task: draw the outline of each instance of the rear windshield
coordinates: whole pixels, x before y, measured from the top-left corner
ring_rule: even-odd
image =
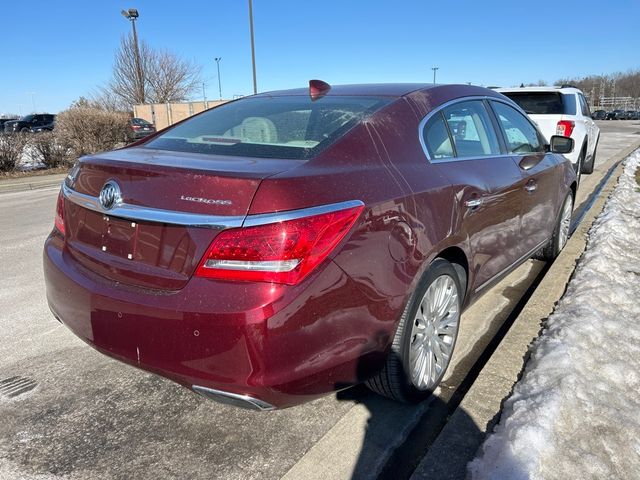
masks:
[[[576,115],[576,107],[574,95],[565,95],[558,92],[502,92],[515,102],[528,114],[557,114]]]
[[[139,118],[133,118],[132,120],[131,118],[131,123],[135,125],[142,125],[146,126],[147,125],[151,125],[151,123],[143,119]]]
[[[313,157],[373,112],[391,102],[392,98],[359,96],[328,96],[312,101],[309,96],[264,96],[247,98],[221,105],[176,126],[145,144],[146,148],[184,152],[267,158],[304,159]]]

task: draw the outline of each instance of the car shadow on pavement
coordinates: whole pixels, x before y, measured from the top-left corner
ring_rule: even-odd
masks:
[[[418,404],[404,404],[381,396],[371,391],[363,384],[341,390],[335,395],[338,400],[365,406],[369,414],[359,454],[351,475],[353,480],[368,479],[445,479],[464,479],[467,474],[467,465],[475,456],[478,449],[485,437],[484,428],[480,429],[473,419],[461,408],[456,409],[452,402],[447,403],[440,398],[438,390],[426,400]],[[437,437],[448,422],[455,422],[453,433],[442,437]],[[420,462],[428,453],[428,458]],[[345,386],[336,385],[337,389]]]

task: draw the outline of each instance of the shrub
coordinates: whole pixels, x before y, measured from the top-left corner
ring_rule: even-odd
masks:
[[[51,168],[69,166],[73,163],[74,158],[71,153],[69,143],[58,133],[57,129],[52,132],[44,132],[32,134],[29,139],[29,143],[40,157],[40,159],[46,168]]]
[[[122,112],[115,112],[82,106],[71,108],[59,114],[56,118],[55,132],[60,144],[68,146],[74,156],[78,157],[84,155],[110,150],[121,146],[127,141],[129,133],[129,114]]]
[[[9,172],[15,170],[16,166],[20,162],[27,139],[28,134],[22,133],[14,133],[10,134],[4,134],[0,135],[0,171],[5,172]]]

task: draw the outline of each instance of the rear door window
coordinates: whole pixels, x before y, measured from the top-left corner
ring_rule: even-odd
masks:
[[[491,101],[492,106],[495,112],[501,126],[507,146],[508,152],[521,155],[529,153],[544,152],[544,145],[540,138],[537,130],[527,118],[514,108],[501,102]]]
[[[443,109],[443,114],[454,142],[456,157],[474,157],[501,154],[497,136],[482,100],[472,100],[457,103]]]

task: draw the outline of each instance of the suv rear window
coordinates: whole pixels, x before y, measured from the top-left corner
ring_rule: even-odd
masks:
[[[576,107],[575,96],[571,94],[562,94],[559,92],[502,92],[515,102],[528,114],[557,114],[576,115]]]
[[[262,96],[243,99],[222,105],[181,123],[145,144],[146,148],[185,152],[266,158],[305,159],[313,157],[358,123],[375,111],[391,102],[393,98],[358,96],[328,96],[312,101],[309,96]]]

